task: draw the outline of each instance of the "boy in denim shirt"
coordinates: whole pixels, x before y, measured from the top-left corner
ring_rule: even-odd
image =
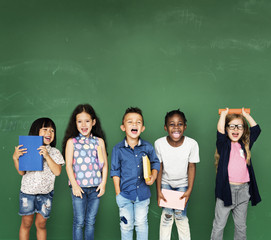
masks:
[[[111,176],[113,179],[116,195],[116,199],[119,210],[120,217],[121,239],[124,240],[133,240],[133,230],[135,225],[136,234],[138,240],[148,240],[148,221],[147,217],[151,194],[149,186],[153,184],[156,179],[160,166],[159,160],[152,145],[148,142],[141,139],[140,134],[145,130],[142,112],[139,108],[128,108],[125,113],[122,120],[121,130],[126,133],[125,139],[113,148],[111,162]],[[149,181],[145,182],[143,175],[143,169],[142,158],[145,154],[149,157],[151,165],[151,175]]]

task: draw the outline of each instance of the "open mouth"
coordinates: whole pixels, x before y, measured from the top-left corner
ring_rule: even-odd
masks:
[[[137,134],[138,133],[138,129],[133,129],[130,131],[134,134]]]
[[[51,137],[47,137],[49,136],[43,138],[45,139],[45,140],[49,142],[51,141]]]
[[[82,128],[82,130],[81,128],[82,132],[86,133],[88,130],[88,128]]]
[[[234,138],[238,138],[239,137],[239,133],[232,133],[232,135]]]
[[[173,132],[172,135],[174,138],[180,138],[181,134],[180,132]]]

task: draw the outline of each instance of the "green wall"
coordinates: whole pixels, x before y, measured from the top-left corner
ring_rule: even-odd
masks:
[[[100,117],[107,136],[109,157],[109,164],[112,147],[124,137],[120,129],[121,117],[128,106],[137,106],[142,108],[145,119],[146,131],[142,134],[143,138],[153,143],[156,139],[164,135],[163,124],[164,115],[167,111],[178,108],[185,112],[188,120],[187,135],[197,140],[199,144],[201,161],[198,165],[194,189],[189,204],[188,215],[189,215],[192,239],[196,240],[209,239],[214,213],[214,191],[215,173],[213,156],[215,148],[216,126],[218,118],[218,108],[226,107],[237,108],[244,106],[251,108],[252,115],[261,125],[262,133],[252,152],[252,157],[259,187],[263,201],[256,207],[248,207],[248,240],[266,240],[270,235],[271,212],[270,207],[270,157],[268,153],[270,130],[270,124],[271,56],[271,2],[266,0],[101,0],[65,0],[0,0],[0,125],[1,191],[0,239],[17,239],[21,219],[17,214],[19,206],[18,199],[21,177],[17,173],[13,165],[12,156],[19,135],[27,135],[30,125],[36,118],[45,116],[50,117],[57,123],[57,147],[60,149],[68,119],[75,106],[80,103],[91,103]],[[48,222],[48,239],[72,239],[72,208],[65,167],[56,181],[54,202],[51,217]],[[118,213],[112,180],[108,178],[106,193],[102,198],[96,225],[96,240],[113,240],[120,239]],[[161,209],[157,207],[155,189],[153,185],[149,217],[149,239],[158,240]],[[225,240],[233,239],[233,223],[230,219],[225,231]],[[31,231],[31,239],[35,239],[35,227]],[[172,239],[177,239],[175,226]]]

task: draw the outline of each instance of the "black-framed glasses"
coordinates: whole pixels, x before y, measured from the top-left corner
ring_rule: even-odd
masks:
[[[236,127],[238,130],[243,130],[244,128],[245,127],[241,124],[236,124],[238,125],[232,124],[228,124],[228,128],[231,130],[235,130]]]

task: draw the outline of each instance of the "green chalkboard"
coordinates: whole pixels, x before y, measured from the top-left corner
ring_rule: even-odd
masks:
[[[218,108],[230,107],[234,108],[245,107],[251,108],[252,115],[260,124],[263,131],[252,152],[254,167],[263,201],[256,207],[249,207],[247,224],[248,240],[266,240],[270,235],[269,224],[271,220],[269,177],[271,166],[269,154],[270,119],[271,61],[271,2],[267,0],[229,0],[225,1],[209,0],[83,0],[0,0],[0,130],[1,186],[0,239],[17,239],[21,219],[18,215],[19,203],[18,199],[21,179],[13,166],[12,155],[19,135],[26,135],[32,122],[37,118],[45,116],[53,119],[57,127],[57,147],[61,149],[61,144],[70,114],[78,103],[90,103],[98,113],[107,136],[109,157],[109,164],[112,147],[124,137],[120,129],[121,117],[128,106],[139,106],[143,111],[146,129],[142,137],[152,143],[158,138],[165,135],[163,128],[163,120],[166,112],[178,108],[185,112],[188,120],[187,135],[197,140],[199,144],[201,161],[198,165],[195,183],[188,210],[192,239],[209,239],[215,207],[214,188],[215,183],[214,154]],[[67,184],[67,177],[64,166],[61,175],[56,179],[54,200],[52,214],[47,225],[49,239],[72,239],[72,208],[70,190]],[[108,178],[106,193],[102,198],[96,225],[96,240],[120,240],[119,219],[112,179]],[[158,240],[161,209],[157,206],[155,187],[151,186],[152,195],[149,213],[149,239]],[[225,240],[233,239],[233,221],[229,220],[225,232]],[[172,239],[178,239],[175,226],[172,235]],[[31,234],[31,239],[36,239],[34,225]]]

